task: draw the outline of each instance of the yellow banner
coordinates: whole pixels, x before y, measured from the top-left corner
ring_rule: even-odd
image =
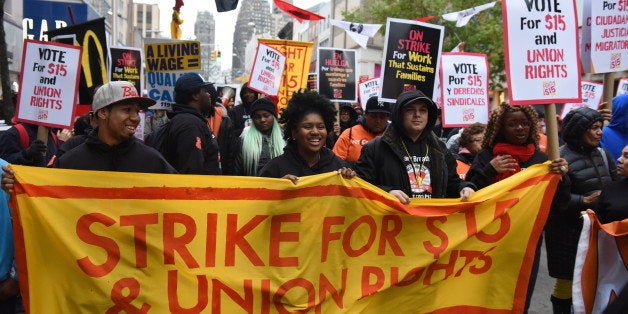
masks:
[[[278,95],[279,101],[277,105],[280,108],[285,108],[289,100],[294,92],[307,86],[308,75],[310,68],[311,58],[313,43],[309,42],[294,41],[288,40],[259,38],[257,41],[280,51],[286,58],[285,70],[282,79]]]
[[[200,41],[166,41],[168,42],[150,43],[144,44],[144,48],[146,63],[146,72],[170,72],[177,71],[200,70],[201,66],[201,45]]]
[[[388,194],[358,178],[347,180],[335,173],[304,177],[295,185],[282,179],[99,172],[13,166],[17,180],[13,200],[18,267],[23,298],[30,313],[222,313],[283,313],[308,310],[314,313],[364,312],[377,313],[393,310],[402,313],[506,313],[523,311],[526,291],[536,246],[548,213],[558,176],[549,174],[546,164],[531,167],[520,173],[474,194],[469,202],[462,203],[454,199],[416,199],[404,206]]]

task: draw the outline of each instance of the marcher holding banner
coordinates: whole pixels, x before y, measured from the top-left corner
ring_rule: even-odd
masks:
[[[534,164],[545,162],[548,158],[546,154],[541,152],[538,148],[539,137],[538,132],[537,114],[532,107],[522,106],[511,106],[503,102],[499,107],[493,110],[487,128],[482,145],[483,149],[478,154],[466,177],[479,187],[482,188],[508,177]],[[564,174],[568,172],[568,164],[564,159],[560,158],[552,161],[550,169],[553,173]]]
[[[304,91],[294,93],[287,106],[283,111],[279,122],[285,124],[284,131],[284,138],[287,144],[283,154],[269,161],[260,171],[260,176],[289,179],[296,184],[300,176],[306,176],[338,170],[342,175],[349,178],[355,176],[355,172],[347,167],[347,163],[332,152],[326,145],[330,135],[333,131],[333,126],[336,116],[336,110],[329,100],[316,92]]]
[[[472,183],[460,179],[456,171],[456,160],[441,141],[431,132],[437,118],[437,108],[434,102],[419,90],[410,90],[400,94],[391,115],[391,123],[381,136],[369,142],[363,147],[361,155],[356,165],[356,171],[361,178],[375,185],[394,196],[402,203],[408,204],[411,198],[427,198],[460,197],[465,201],[476,188]]]
[[[595,208],[603,185],[616,179],[616,170],[610,153],[603,149],[598,147],[602,132],[603,119],[600,113],[593,109],[584,107],[569,112],[563,122],[563,131],[562,136],[565,142],[560,148],[560,155],[571,165],[568,174],[570,181],[570,197],[567,207],[563,210],[551,210],[545,229],[548,266],[550,276],[557,279],[551,299],[555,313],[570,313],[572,302],[572,282],[578,241],[582,227],[582,221],[580,213],[586,209]]]
[[[548,160],[548,156],[539,150],[538,116],[531,106],[512,106],[503,102],[499,107],[495,108],[491,114],[482,145],[483,149],[479,152],[467,174],[466,179],[477,185],[480,189],[502,180],[506,179],[532,165],[542,163]],[[531,296],[535,283],[540,257],[540,249],[541,241],[539,240],[534,258],[534,265],[528,287],[526,302],[526,310],[528,309]],[[568,172],[568,164],[562,157],[552,160],[550,167],[551,172],[563,175]],[[568,199],[567,180],[559,184],[559,191],[556,195],[554,203],[565,204]],[[557,197],[561,201],[556,201]]]
[[[98,88],[93,98],[92,109],[95,116],[97,126],[92,130],[83,143],[65,153],[55,161],[53,167],[58,168],[84,170],[158,173],[176,173],[175,169],[155,150],[145,145],[134,137],[135,129],[140,122],[139,111],[143,110],[156,103],[152,99],[139,96],[132,82],[122,81],[111,81]],[[2,176],[2,189],[12,190],[14,181],[14,175],[12,170],[5,166]]]

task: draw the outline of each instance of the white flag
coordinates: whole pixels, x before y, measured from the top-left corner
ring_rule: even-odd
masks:
[[[355,41],[363,48],[367,48],[367,43],[368,39],[374,36],[382,25],[383,24],[369,24],[355,23],[329,19],[330,23],[331,24],[340,28],[344,29],[349,35]]]
[[[442,18],[449,21],[456,21],[456,26],[459,27],[465,26],[473,16],[482,11],[493,7],[496,2],[493,2],[471,8],[456,12],[444,14]]]

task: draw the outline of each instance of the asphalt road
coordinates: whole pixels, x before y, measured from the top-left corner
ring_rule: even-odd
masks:
[[[547,268],[547,262],[545,244],[541,248],[541,259],[535,287],[528,314],[552,314],[552,306],[550,301],[550,297],[556,280],[550,277]]]

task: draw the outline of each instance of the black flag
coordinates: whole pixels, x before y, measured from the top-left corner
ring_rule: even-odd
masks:
[[[236,9],[236,8],[238,4],[238,0],[215,0],[218,13],[219,12],[225,12],[230,11]]]

